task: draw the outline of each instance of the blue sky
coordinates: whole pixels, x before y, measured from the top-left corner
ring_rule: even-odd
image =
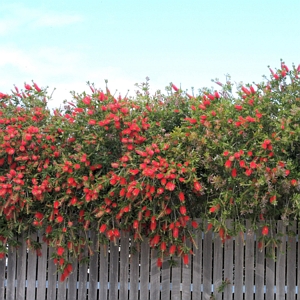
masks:
[[[299,16],[300,1],[254,0],[207,1],[202,0],[192,1],[162,1],[101,0],[95,1],[31,0],[18,2],[1,0],[0,15],[0,91],[8,93],[14,84],[20,87],[34,79],[41,87],[49,86],[50,93],[56,87],[51,105],[57,107],[65,99],[70,99],[69,90],[80,92],[87,89],[86,82],[90,81],[100,88],[104,88],[106,78],[112,93],[117,89],[124,95],[128,89],[133,93],[137,89],[133,84],[143,82],[148,75],[152,91],[162,89],[171,82],[187,90],[213,86],[211,79],[218,78],[223,82],[228,72],[235,82],[261,82],[263,74],[268,74],[267,66],[279,67],[281,57],[288,66],[300,64],[300,20]]]

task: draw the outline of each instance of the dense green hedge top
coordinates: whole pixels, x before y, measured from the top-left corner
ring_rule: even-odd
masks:
[[[187,263],[189,250],[185,243],[187,239],[193,240],[191,228],[201,226],[193,219],[202,218],[208,225],[207,230],[217,231],[223,241],[245,230],[244,219],[251,219],[254,228],[261,227],[260,248],[275,240],[273,221],[280,219],[288,222],[299,217],[300,201],[299,129],[300,113],[300,67],[290,69],[283,62],[280,68],[262,83],[238,87],[237,94],[232,93],[232,83],[228,81],[224,84],[217,82],[218,90],[201,89],[198,96],[191,96],[171,84],[166,95],[159,91],[150,96],[148,82],[141,84],[141,91],[133,98],[114,97],[107,88],[104,92],[91,86],[91,94],[73,94],[73,100],[62,109],[50,110],[47,106],[48,97],[46,89],[41,89],[35,84],[25,84],[24,91],[15,90],[9,96],[0,92],[0,214],[0,257],[5,255],[7,244],[14,245],[16,236],[21,233],[28,235],[35,230],[42,230],[45,234],[45,241],[57,249],[54,258],[63,271],[62,280],[72,271],[66,258],[68,253],[81,256],[83,249],[87,245],[86,230],[96,230],[101,243],[118,240],[121,230],[130,231],[136,241],[149,236],[150,246],[159,249],[158,267],[162,264],[162,259],[170,255],[180,255]],[[234,220],[229,229],[226,223],[228,219]]]

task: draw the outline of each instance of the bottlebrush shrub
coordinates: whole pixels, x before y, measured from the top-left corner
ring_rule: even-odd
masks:
[[[186,243],[188,239],[193,242],[193,229],[201,225],[195,219],[202,218],[208,225],[207,230],[215,230],[223,241],[245,230],[244,221],[250,218],[254,229],[260,228],[261,236],[258,244],[261,248],[276,241],[276,232],[273,223],[282,218],[286,223],[299,217],[300,211],[299,180],[299,158],[300,82],[298,78],[300,67],[290,69],[283,62],[281,67],[262,83],[239,87],[237,96],[231,93],[232,83],[226,82],[219,91],[204,89],[195,97],[185,93],[172,84],[167,90],[167,96],[159,92],[150,97],[148,81],[141,85],[142,90],[133,98],[114,97],[107,88],[104,92],[91,86],[91,94],[73,94],[73,99],[62,109],[55,109],[52,113],[47,106],[47,91],[26,83],[24,92],[17,89],[9,95],[0,93],[1,108],[0,113],[0,257],[4,257],[8,245],[16,245],[16,237],[21,234],[29,237],[31,233],[38,230],[44,233],[44,241],[56,249],[52,258],[62,272],[61,280],[66,279],[72,270],[70,263],[72,257],[82,259],[85,248],[89,246],[87,231],[95,231],[101,244],[110,241],[117,242],[122,231],[129,231],[137,242],[149,237],[150,246],[157,249],[159,254],[157,264],[160,268],[164,258],[175,255],[181,256],[186,264],[190,250]],[[28,240],[28,244],[39,252],[37,245]],[[229,227],[227,219],[233,220]]]

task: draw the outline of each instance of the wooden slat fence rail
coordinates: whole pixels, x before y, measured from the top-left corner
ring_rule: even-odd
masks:
[[[139,300],[190,300],[206,299],[225,300],[232,299],[236,300],[285,299],[300,299],[299,287],[300,283],[300,243],[298,239],[298,224],[294,223],[288,227],[284,226],[282,222],[278,221],[277,230],[282,233],[281,243],[275,250],[277,260],[270,259],[264,251],[259,251],[257,244],[258,237],[249,230],[246,234],[227,240],[223,246],[219,238],[210,232],[206,234],[199,232],[194,239],[197,245],[194,249],[194,255],[187,266],[183,265],[180,259],[175,258],[177,263],[170,268],[168,262],[164,262],[161,270],[156,267],[156,252],[150,248],[146,240],[138,248],[125,233],[121,236],[118,247],[113,244],[95,249],[95,254],[88,263],[82,264],[73,263],[73,272],[65,282],[60,282],[56,267],[50,259],[52,252],[44,243],[41,251],[43,255],[39,257],[27,250],[25,243],[17,250],[9,249],[6,260],[0,261],[0,299],[11,300],[78,300]],[[91,235],[92,245],[97,245],[95,235]],[[295,231],[296,235],[286,234],[291,231]],[[42,237],[35,235],[37,241]]]

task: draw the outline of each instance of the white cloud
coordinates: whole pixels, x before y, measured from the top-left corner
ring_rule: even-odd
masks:
[[[11,34],[15,31],[21,29],[31,29],[43,27],[54,27],[64,26],[80,22],[84,20],[83,16],[77,14],[68,13],[40,8],[28,7],[21,3],[17,4],[13,4],[5,5],[0,8],[0,12],[3,16],[0,21],[0,35],[6,35]]]
[[[0,76],[0,82],[1,92],[9,93],[14,84],[22,89],[25,81],[29,83],[33,80],[42,87],[49,86],[49,95],[56,88],[53,94],[53,100],[48,104],[52,107],[59,107],[65,98],[71,100],[70,91],[74,90],[76,93],[91,92],[89,88],[86,84],[87,81],[94,83],[96,88],[105,89],[105,79],[108,79],[108,86],[113,94],[125,96],[129,88],[130,92],[129,95],[133,96],[136,90],[135,83],[143,81],[145,78],[134,78],[120,68],[109,66],[104,66],[99,62],[90,63],[90,58],[78,51],[74,50],[70,54],[67,50],[56,47],[39,48],[29,52],[13,46],[4,46],[0,48],[0,72],[6,76]]]

